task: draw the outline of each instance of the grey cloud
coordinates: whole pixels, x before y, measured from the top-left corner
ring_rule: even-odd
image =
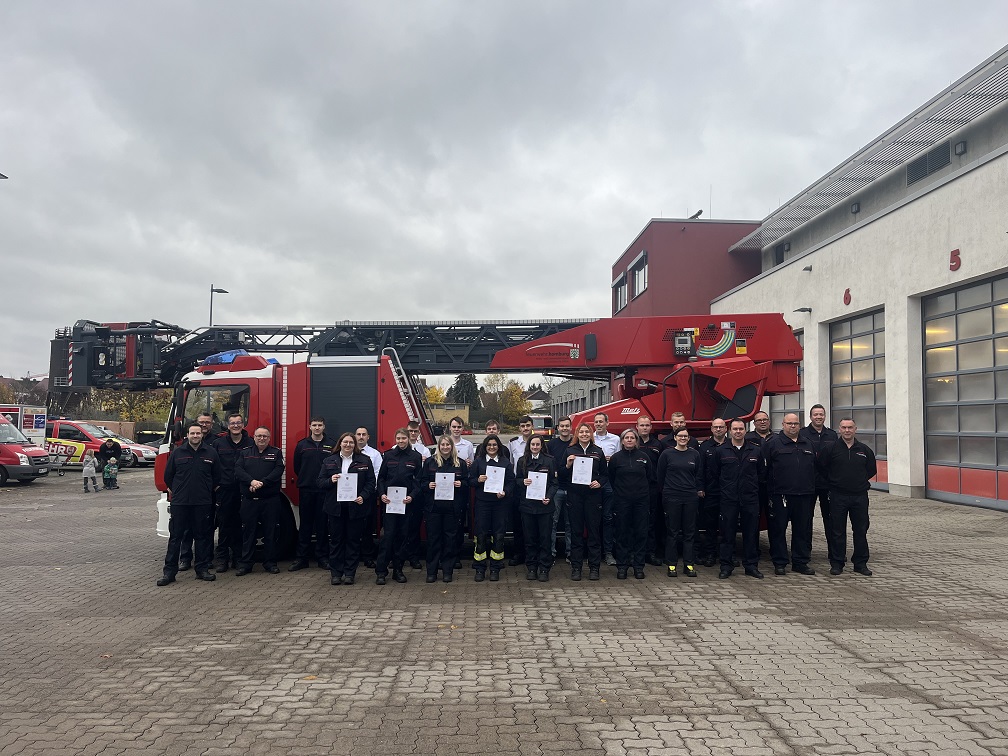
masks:
[[[324,322],[340,319],[499,319],[607,315],[611,263],[651,216],[676,216],[707,206],[712,186],[714,216],[760,218],[1001,45],[1008,12],[1000,2],[971,3],[971,34],[955,35],[928,20],[947,6],[936,3],[712,3],[708,4],[559,2],[99,3],[7,4],[0,14],[8,39],[0,53],[0,82],[6,98],[0,121],[0,202],[5,290],[0,314],[0,374],[44,371],[52,329],[82,317],[111,321],[158,318],[194,327],[205,323],[211,281],[232,291],[214,300],[217,322]]]

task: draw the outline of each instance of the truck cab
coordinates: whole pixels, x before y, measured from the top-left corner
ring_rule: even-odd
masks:
[[[28,439],[16,426],[0,414],[0,486],[11,479],[26,483],[32,483],[37,479],[48,475],[50,467],[50,458],[48,452]]]

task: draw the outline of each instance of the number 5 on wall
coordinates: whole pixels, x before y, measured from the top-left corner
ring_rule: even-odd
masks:
[[[950,252],[949,267],[950,271],[956,271],[960,269],[962,263],[959,249],[955,249]]]

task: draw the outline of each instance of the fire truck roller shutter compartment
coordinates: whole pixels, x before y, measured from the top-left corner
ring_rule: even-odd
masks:
[[[377,430],[376,426],[378,411],[377,393],[378,358],[356,358],[324,357],[312,359],[308,365],[311,370],[310,391],[310,414],[325,417],[327,432],[335,438],[344,431],[353,433],[358,426],[366,426],[372,437],[372,444],[377,443]]]

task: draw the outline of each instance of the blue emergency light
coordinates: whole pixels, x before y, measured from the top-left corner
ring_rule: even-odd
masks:
[[[248,356],[249,353],[243,349],[237,349],[214,354],[209,356],[203,360],[203,365],[219,365],[232,364],[237,357],[242,356]]]

